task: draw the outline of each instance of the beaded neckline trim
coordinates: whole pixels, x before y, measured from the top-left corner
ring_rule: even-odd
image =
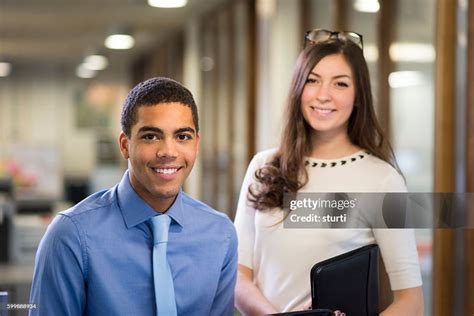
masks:
[[[356,161],[364,159],[367,156],[371,154],[368,152],[364,152],[362,153],[358,153],[354,155],[344,158],[339,159],[341,160],[329,161],[322,161],[314,162],[316,161],[305,160],[305,166],[315,167],[326,168],[332,168],[338,166],[342,166],[347,165]]]

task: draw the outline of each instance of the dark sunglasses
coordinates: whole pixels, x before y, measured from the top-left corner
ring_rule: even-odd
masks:
[[[312,45],[332,39],[336,39],[341,41],[345,41],[349,40],[358,46],[363,50],[363,36],[358,33],[350,31],[332,31],[324,29],[313,29],[305,33],[304,47],[305,49],[308,45]]]

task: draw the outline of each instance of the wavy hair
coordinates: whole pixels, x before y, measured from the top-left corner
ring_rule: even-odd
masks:
[[[390,164],[401,174],[390,144],[377,120],[374,108],[368,69],[361,49],[355,44],[347,40],[331,39],[317,44],[307,46],[300,54],[297,60],[286,104],[283,126],[283,132],[279,148],[271,161],[255,172],[257,182],[249,187],[248,198],[253,208],[263,211],[275,207],[282,207],[284,193],[295,193],[308,182],[308,174],[304,164],[304,156],[310,154],[312,149],[311,140],[312,127],[305,120],[301,111],[301,97],[307,78],[312,70],[324,57],[335,54],[341,54],[351,67],[355,83],[355,95],[354,106],[348,122],[348,135],[351,142]]]

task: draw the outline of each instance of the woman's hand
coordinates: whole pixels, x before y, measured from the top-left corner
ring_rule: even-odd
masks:
[[[422,287],[416,287],[400,290],[394,291],[394,302],[385,310],[379,316],[388,316],[405,315],[422,316],[424,313],[424,309]]]
[[[311,301],[304,304],[304,306],[303,310],[310,310],[312,309],[312,305]],[[334,316],[346,316],[346,314],[345,313],[338,310],[337,310],[335,311],[334,312]]]
[[[235,304],[238,310],[244,315],[261,315],[279,313],[276,309],[267,299],[253,282],[253,270],[245,266],[238,264],[238,273],[235,294]]]

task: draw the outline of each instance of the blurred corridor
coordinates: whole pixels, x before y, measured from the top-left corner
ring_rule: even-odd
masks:
[[[355,31],[364,35],[364,54],[368,62],[377,114],[389,136],[410,192],[474,192],[474,0],[190,0],[183,8],[158,8],[149,6],[145,0],[85,0],[80,2],[59,0],[0,0],[0,291],[9,291],[10,300],[27,304],[36,247],[52,217],[95,191],[110,187],[119,181],[126,166],[117,147],[121,106],[130,88],[142,80],[156,76],[166,76],[181,82],[193,92],[199,108],[201,132],[201,146],[198,160],[185,186],[186,191],[233,218],[240,188],[247,165],[255,152],[277,146],[281,130],[280,123],[295,61],[303,46],[304,31],[316,28]],[[417,243],[422,271],[426,315],[473,315],[474,271],[474,234],[471,229],[417,229]],[[129,48],[107,48],[103,41],[114,32],[132,35],[134,40]],[[469,228],[474,226],[474,206],[468,206],[461,215]],[[10,311],[9,315],[23,315],[24,310]]]

